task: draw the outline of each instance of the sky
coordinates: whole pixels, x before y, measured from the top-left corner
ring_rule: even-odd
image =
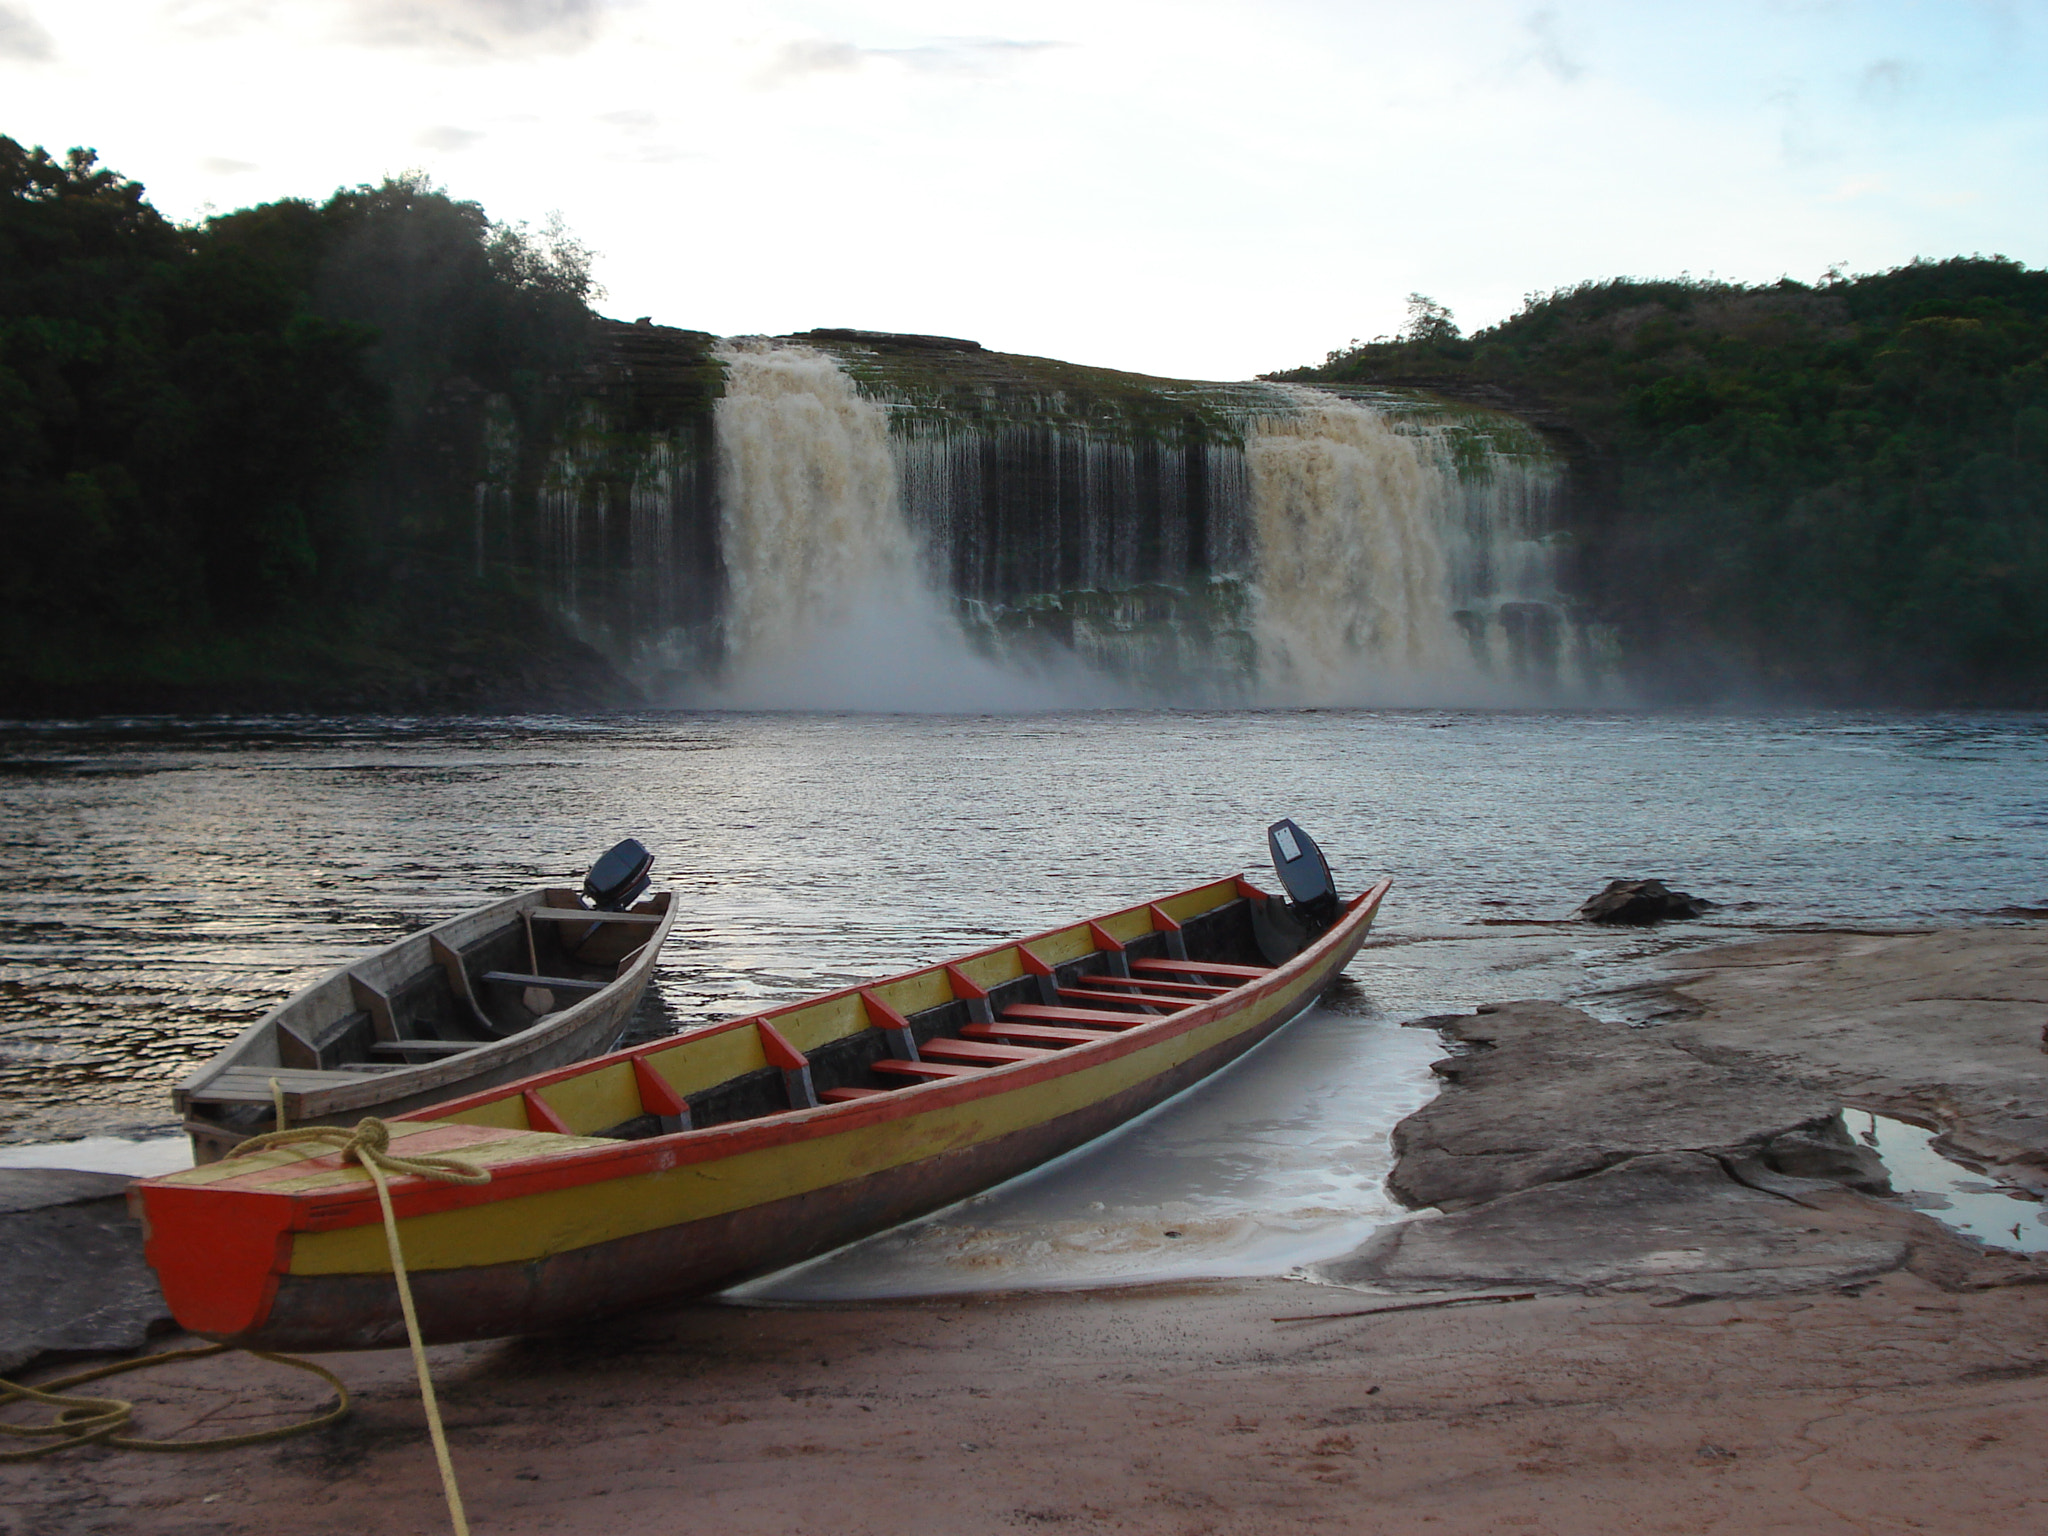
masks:
[[[1985,253],[2048,266],[2048,0],[1568,0],[1534,5],[1513,0],[873,0],[0,0],[0,132],[29,145],[92,147],[177,220],[419,171],[500,219],[540,226],[555,212],[596,255],[605,313],[726,334],[779,334],[829,325],[971,337],[992,348],[1185,379],[1233,379],[1320,360],[1331,349],[1399,329],[1412,291],[1447,304],[1467,333],[1515,313],[1530,295],[1591,278],[1693,274],[1747,282],[1884,270],[1916,258]]]

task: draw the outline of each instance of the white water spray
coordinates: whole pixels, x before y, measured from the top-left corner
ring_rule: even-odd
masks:
[[[1257,421],[1245,440],[1257,550],[1256,625],[1261,693],[1272,702],[1356,704],[1515,702],[1526,692],[1526,681],[1496,663],[1496,616],[1501,607],[1549,612],[1555,595],[1548,553],[1497,506],[1498,490],[1473,505],[1441,431],[1402,431],[1382,412],[1312,390],[1289,390],[1297,410]]]
[[[831,357],[813,348],[748,340],[728,343],[719,354],[727,369],[726,392],[716,411],[723,548],[731,588],[725,627],[728,661],[721,701],[742,707],[927,712],[1045,708],[1064,702],[1052,688],[1003,671],[975,655],[924,576],[918,547],[904,516],[885,409],[861,395]]]

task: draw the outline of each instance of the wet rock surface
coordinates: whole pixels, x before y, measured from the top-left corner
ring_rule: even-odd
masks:
[[[150,1335],[170,1326],[171,1320],[154,1275],[143,1258],[141,1229],[125,1210],[126,1177],[68,1170],[0,1169],[0,1375],[9,1374],[47,1355],[130,1351],[141,1348]]]
[[[1446,1090],[1396,1127],[1392,1191],[1406,1203],[1447,1213],[1384,1231],[1352,1255],[1318,1268],[1323,1278],[1396,1290],[1525,1284],[1593,1291],[1650,1291],[1674,1300],[1776,1295],[1861,1284],[1904,1268],[1947,1290],[2048,1280],[2048,1264],[1989,1250],[1890,1200],[1883,1162],[1850,1136],[1841,1118],[1846,1088],[1870,1102],[1872,1083],[1890,1085],[1880,1107],[1941,1106],[1955,1115],[1950,1139],[1972,1138],[2048,1167],[2041,1138],[2018,1144],[2048,1101],[2048,1072],[2024,1058],[2023,997],[2037,976],[2048,982],[2048,943],[1997,931],[1961,945],[1918,945],[1851,935],[1812,936],[1691,955],[1671,1022],[1631,1028],[1552,1002],[1519,1002],[1429,1021],[1468,1051],[1434,1064]],[[1949,956],[1956,979],[1901,987],[1901,972]],[[1978,1049],[2013,1075],[2001,1079]],[[1872,1077],[1872,1065],[1906,1076]],[[1947,1012],[1931,1007],[1947,987]]]
[[[1696,1151],[1643,1155],[1585,1178],[1519,1191],[1457,1216],[1390,1226],[1353,1256],[1321,1270],[1328,1279],[1399,1289],[1438,1290],[1469,1285],[1536,1285],[1605,1290],[1674,1292],[1689,1298],[1779,1294],[1868,1281],[1907,1264],[1915,1238],[1939,1250],[1955,1242],[1934,1222],[1902,1210],[1897,1230],[1858,1230],[1867,1223],[1820,1218],[1811,1207],[1737,1183],[1718,1159]]]
[[[1673,1038],[1693,1052],[1749,1062],[1806,1081],[1847,1102],[1920,1121],[1943,1132],[1937,1147],[1992,1168],[2000,1177],[2048,1194],[2048,1056],[2040,1042],[2048,1016],[2048,925],[2031,925],[1899,934],[1805,933],[1670,957],[1673,996],[1689,1015],[1668,1025]]]
[[[1840,1100],[1820,1088],[1740,1056],[1697,1051],[1671,1032],[1602,1022],[1576,1008],[1549,1002],[1519,1002],[1437,1021],[1451,1039],[1475,1049],[1434,1064],[1449,1088],[1394,1129],[1397,1160],[1389,1187],[1410,1207],[1468,1208],[1520,1190],[1582,1177],[1645,1154],[1694,1151],[1755,1160],[1775,1172],[1796,1177],[1846,1178],[1881,1190],[1882,1166],[1855,1145],[1839,1121]]]

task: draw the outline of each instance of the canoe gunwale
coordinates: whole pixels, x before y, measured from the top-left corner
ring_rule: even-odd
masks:
[[[1286,1018],[1297,1017],[1335,978],[1365,936],[1391,881],[1383,880],[1348,902],[1342,917],[1316,942],[1282,965],[1228,993],[1091,1042],[1049,1052],[1047,1057],[995,1066],[976,1073],[907,1086],[884,1094],[593,1147],[568,1147],[492,1165],[492,1182],[473,1187],[414,1178],[394,1179],[389,1190],[400,1218],[433,1214],[567,1188],[657,1173],[838,1134],[919,1113],[968,1104],[1107,1064],[1253,1008],[1269,996],[1315,980]],[[345,1187],[293,1195],[288,1230],[311,1233],[340,1230],[382,1220],[374,1192],[366,1177]],[[631,1059],[678,1040],[668,1037],[391,1118],[393,1123],[446,1122],[450,1113]],[[1035,936],[989,947],[965,959],[1030,944]],[[800,1007],[862,989],[857,985],[792,1004]],[[329,1157],[306,1159],[307,1167],[340,1167]],[[753,1023],[756,1014],[714,1028],[736,1028]]]
[[[630,953],[630,964],[600,990],[542,1018],[524,1030],[436,1060],[399,1065],[327,1087],[286,1092],[287,1110],[302,1122],[357,1112],[372,1113],[381,1105],[410,1100],[486,1074],[502,1075],[528,1057],[555,1047],[594,1027],[629,994],[632,1000],[621,1012],[636,1006],[681,907],[673,891],[661,892],[668,902],[643,943]],[[555,906],[554,897],[575,897],[567,887],[539,885],[466,910],[335,967],[289,995],[173,1088],[173,1105],[189,1118],[195,1097],[230,1070],[240,1067],[262,1071],[269,1063],[245,1059],[275,1034],[277,1026],[310,1009],[319,995],[370,968],[405,960],[408,977],[436,966],[431,943],[436,939],[458,951],[523,912]]]

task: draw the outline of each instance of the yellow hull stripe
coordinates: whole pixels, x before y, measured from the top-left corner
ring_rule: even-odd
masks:
[[[523,1262],[794,1197],[1037,1126],[1135,1087],[1301,1004],[1310,979],[1306,976],[1228,1016],[1099,1065],[942,1108],[696,1164],[403,1219],[400,1228],[408,1267],[430,1271]],[[370,1225],[294,1236],[289,1272],[297,1276],[389,1272],[383,1228]]]

